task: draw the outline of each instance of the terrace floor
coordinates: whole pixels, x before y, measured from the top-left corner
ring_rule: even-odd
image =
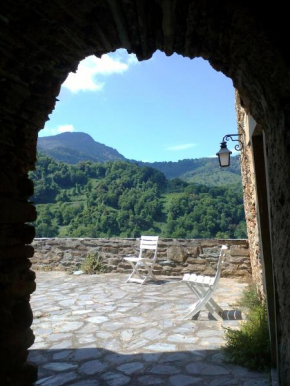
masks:
[[[157,282],[150,282],[143,286],[132,283],[125,284],[127,275],[117,274],[85,275],[80,276],[70,275],[63,272],[37,272],[37,290],[32,296],[32,306],[34,313],[34,323],[32,327],[37,338],[30,351],[29,360],[39,365],[39,379],[35,384],[45,386],[72,385],[77,386],[168,385],[172,386],[205,385],[209,386],[228,385],[252,386],[257,385],[269,385],[269,374],[250,371],[242,367],[224,363],[220,348],[224,344],[223,327],[238,326],[238,320],[226,320],[222,321],[210,320],[207,312],[202,312],[197,320],[187,320],[183,319],[189,305],[195,301],[193,294],[184,283],[177,283],[176,279],[163,277]],[[240,283],[232,279],[221,279],[214,298],[226,310],[231,310],[246,284]]]

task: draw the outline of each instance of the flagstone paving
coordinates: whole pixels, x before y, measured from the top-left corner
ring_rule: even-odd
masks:
[[[197,320],[187,320],[183,319],[187,309],[195,300],[191,291],[184,284],[172,278],[162,278],[157,282],[150,282],[143,286],[132,283],[125,284],[126,275],[118,274],[84,275],[80,276],[70,275],[63,272],[37,272],[37,289],[31,298],[34,315],[34,323],[32,327],[36,336],[36,340],[30,351],[29,360],[39,365],[39,379],[35,385],[50,386],[72,385],[77,386],[167,385],[174,386],[204,385],[208,386],[231,385],[251,386],[270,385],[268,374],[248,370],[242,367],[224,363],[220,348],[224,343],[223,335],[224,327],[231,326],[238,326],[238,320],[227,320],[221,321],[211,320],[207,312],[202,312]],[[246,284],[240,283],[232,279],[221,279],[214,297],[224,309],[231,310]],[[231,312],[230,317],[239,314]]]

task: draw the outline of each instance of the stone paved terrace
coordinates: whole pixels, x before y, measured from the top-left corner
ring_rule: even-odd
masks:
[[[174,278],[163,278],[157,282],[144,285],[125,283],[127,275],[118,274],[85,275],[79,276],[69,275],[63,272],[37,272],[37,290],[32,296],[32,305],[35,318],[33,328],[37,338],[30,351],[30,360],[39,365],[39,379],[36,385],[47,386],[69,385],[80,386],[165,385],[176,386],[199,385],[215,386],[222,385],[237,385],[248,386],[268,385],[269,376],[263,373],[253,372],[241,367],[223,363],[220,348],[223,344],[223,326],[235,326],[239,323],[235,320],[216,321],[209,319],[207,312],[202,312],[198,320],[183,320],[187,307],[194,302],[193,295],[184,283],[169,284]],[[224,309],[230,310],[246,284],[240,283],[232,279],[221,279],[215,298]]]

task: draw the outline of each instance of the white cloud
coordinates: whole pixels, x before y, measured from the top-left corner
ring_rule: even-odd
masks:
[[[58,127],[57,131],[60,133],[69,132],[73,132],[74,130],[74,126],[70,124],[66,124],[68,125],[62,125]]]
[[[46,135],[55,135],[61,133],[67,132],[71,132],[75,131],[74,126],[71,124],[67,124],[65,125],[61,125],[56,128],[50,128],[52,129],[45,128],[44,131]]]
[[[190,143],[188,144],[178,145],[170,147],[169,147],[165,150],[174,151],[179,151],[184,150],[198,146],[196,145],[198,144]]]
[[[133,64],[137,64],[139,63],[137,58],[135,54],[129,54],[128,57],[128,63],[129,65]]]
[[[105,83],[98,78],[98,76],[107,76],[118,73],[120,74],[128,70],[130,66],[134,65],[139,62],[134,54],[129,54],[123,49],[111,54],[106,54],[99,58],[94,56],[90,56],[80,62],[76,73],[70,73],[63,85],[66,88],[75,93],[82,91],[101,91]]]

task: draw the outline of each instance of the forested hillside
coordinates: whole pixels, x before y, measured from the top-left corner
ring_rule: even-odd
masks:
[[[194,182],[200,184],[204,184],[208,186],[224,186],[224,185],[241,183],[241,175],[239,157],[237,156],[231,158],[231,165],[227,168],[220,168],[217,157],[213,158],[186,159],[175,162],[160,162],[146,163],[140,162],[139,165],[148,166],[155,168],[160,171],[163,172],[168,179],[176,178],[180,178],[188,182]]]
[[[163,173],[152,168],[121,161],[108,162],[103,164],[88,162],[84,162],[77,165],[70,165],[58,162],[46,156],[38,154],[37,170],[30,174],[35,184],[35,192],[32,198],[37,207],[38,217],[36,224],[37,237],[109,237],[113,236],[128,237],[138,237],[141,233],[158,234],[164,237],[193,238],[206,238],[210,237],[227,238],[239,238],[246,237],[242,196],[240,185],[234,185],[226,187],[213,187],[192,183],[188,183],[179,179],[167,180]]]
[[[70,164],[75,164],[88,161],[104,163],[108,161],[119,160],[128,161],[132,163],[136,163],[141,166],[148,166],[158,170],[165,174],[166,178],[170,179],[175,178],[180,178],[188,182],[193,182],[210,186],[222,186],[232,184],[241,183],[239,156],[231,157],[231,166],[227,168],[220,168],[216,157],[212,158],[186,159],[175,162],[157,162],[149,163],[133,160],[128,160],[116,150],[110,147],[95,141],[90,135],[82,132],[66,132],[54,136],[40,137],[38,140],[38,150],[58,161],[64,162]]]

